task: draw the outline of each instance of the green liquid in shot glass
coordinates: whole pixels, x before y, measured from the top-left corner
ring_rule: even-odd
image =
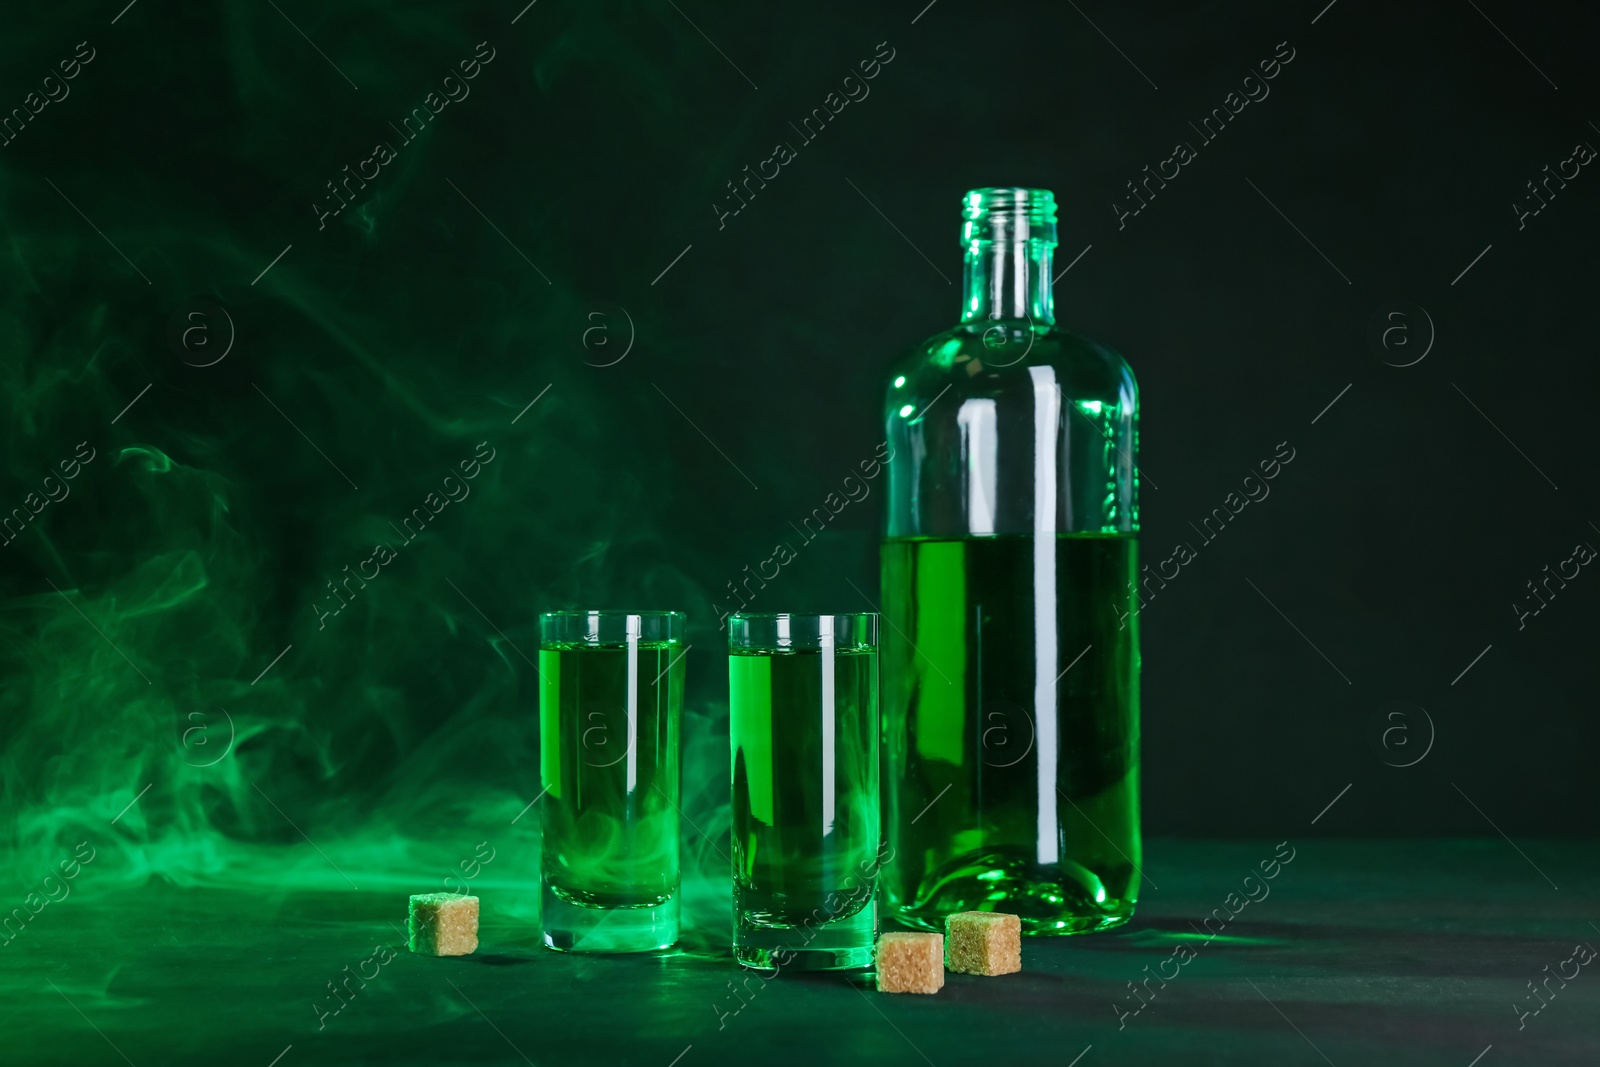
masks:
[[[670,901],[679,889],[679,743],[676,718],[668,709],[681,705],[685,668],[678,641],[638,642],[636,662],[632,662],[628,645],[545,645],[539,653],[542,694],[540,711],[543,849],[543,874],[547,890],[565,902],[592,908],[619,909],[651,908]],[[638,695],[630,713],[630,675]]]
[[[730,650],[730,723],[732,766],[732,860],[734,869],[735,953],[741,962],[766,967],[783,948],[796,955],[802,967],[864,966],[869,961],[876,924],[875,894],[880,833],[878,778],[877,652],[874,648],[765,650]]]

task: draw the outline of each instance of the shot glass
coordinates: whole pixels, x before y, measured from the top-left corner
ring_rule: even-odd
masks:
[[[545,946],[562,951],[598,953],[644,952],[670,947],[679,937],[680,718],[684,686],[684,614],[672,612],[571,611],[541,614],[540,677],[540,748],[542,848],[542,927]]]
[[[739,614],[729,616],[730,726],[732,766],[732,846],[735,958],[746,966],[825,970],[869,967],[878,923],[876,897],[880,839],[877,615]]]

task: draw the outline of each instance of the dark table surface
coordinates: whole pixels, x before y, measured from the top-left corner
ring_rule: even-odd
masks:
[[[434,960],[403,951],[406,890],[298,893],[176,887],[162,883],[50,905],[0,956],[6,991],[0,1062],[85,1065],[211,1063],[298,1067],[308,1064],[629,1064],[664,1067],[734,1062],[821,1064],[1195,1064],[1477,1065],[1600,1063],[1600,965],[1571,962],[1578,944],[1600,945],[1600,860],[1590,843],[1508,842],[1499,838],[1467,841],[1299,841],[1290,862],[1211,938],[1201,920],[1240,908],[1245,876],[1273,855],[1275,842],[1152,841],[1137,919],[1116,933],[1024,942],[1024,973],[994,978],[951,975],[938,996],[881,996],[864,976],[781,974],[771,982],[739,972],[727,954],[726,935],[703,924],[686,935],[688,950],[657,957],[581,957],[544,951],[528,918],[530,889],[478,887],[485,911],[478,954]],[[327,986],[358,970],[377,974],[335,1015],[318,1020],[333,1004]],[[1160,971],[1177,977],[1149,980],[1142,1010],[1128,984]],[[379,946],[400,947],[386,963]]]

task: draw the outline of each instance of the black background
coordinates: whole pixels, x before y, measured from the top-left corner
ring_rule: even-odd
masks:
[[[383,798],[427,753],[432,788],[460,780],[530,796],[534,688],[518,650],[537,645],[536,613],[553,606],[650,603],[691,612],[690,689],[705,753],[725,747],[725,657],[715,628],[719,597],[881,441],[882,374],[896,351],[953,323],[959,309],[959,198],[968,187],[1019,183],[1053,190],[1060,205],[1058,319],[1124,352],[1143,388],[1141,540],[1149,563],[1183,540],[1200,554],[1144,613],[1144,826],[1149,834],[1270,835],[1305,823],[1339,796],[1309,832],[1342,835],[1590,833],[1597,792],[1593,591],[1587,570],[1521,630],[1512,603],[1581,541],[1600,544],[1592,482],[1596,179],[1586,168],[1521,230],[1512,207],[1528,182],[1587,142],[1597,144],[1593,51],[1598,16],[1582,4],[520,3],[14,6],[5,16],[0,105],[18,104],[54,64],[87,37],[97,58],[0,156],[9,243],[5,271],[9,498],[20,498],[76,440],[161,450],[188,478],[174,494],[141,483],[133,462],[92,468],[93,489],[52,508],[34,541],[12,546],[9,627],[32,650],[44,578],[79,589],[102,624],[128,610],[150,560],[193,549],[210,569],[207,610],[120,632],[159,689],[174,691],[165,715],[228,695],[253,725],[238,754],[282,784],[316,779],[318,795]],[[505,457],[436,532],[325,632],[309,605],[485,438]],[[866,608],[852,583],[875,596],[880,494],[851,507],[762,595],[760,610]],[[485,39],[497,51],[473,83],[352,205],[320,231],[312,202]],[[738,216],[717,227],[724,190],[884,42],[895,50],[867,98],[851,105]],[[1295,57],[1248,108],[1124,229],[1112,204],[1285,41]],[[197,369],[178,357],[168,324],[199,296],[227,307],[239,342],[225,363]],[[1288,441],[1296,458],[1213,544],[1200,545],[1198,524],[1259,462]],[[56,714],[38,686],[16,684],[8,701],[11,755],[20,761]],[[1406,301],[1409,348],[1386,350],[1372,341],[1373,316]],[[79,711],[77,729],[138,734],[116,700]],[[726,800],[708,756],[695,795]],[[294,646],[260,687],[245,683],[287,643]],[[38,682],[39,657],[11,665]]]

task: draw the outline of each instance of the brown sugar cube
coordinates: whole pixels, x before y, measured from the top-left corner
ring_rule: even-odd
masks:
[[[411,895],[408,924],[409,948],[412,953],[439,956],[471,955],[478,946],[479,897],[446,893]]]
[[[946,920],[946,965],[953,972],[991,976],[1019,972],[1021,968],[1020,919],[1017,915],[969,911],[950,915]]]
[[[935,933],[892,932],[881,935],[876,947],[876,987],[879,992],[934,994],[944,985],[943,935]]]

